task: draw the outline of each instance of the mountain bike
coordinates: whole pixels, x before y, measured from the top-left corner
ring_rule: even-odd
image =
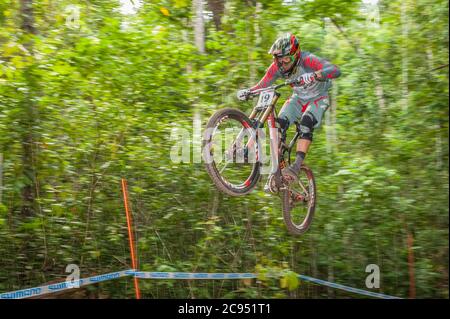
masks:
[[[270,141],[269,148],[271,164],[270,168],[269,187],[270,192],[281,197],[283,217],[286,226],[289,232],[294,235],[299,235],[305,232],[311,224],[315,209],[316,201],[316,187],[313,172],[309,167],[303,164],[300,171],[298,182],[288,182],[282,175],[281,170],[291,163],[291,154],[295,155],[292,151],[300,134],[298,129],[290,142],[286,144],[286,132],[281,129],[277,118],[276,103],[281,95],[277,90],[284,86],[294,84],[292,80],[284,83],[256,90],[251,92],[249,98],[258,97],[258,101],[249,116],[237,109],[231,108],[224,108],[213,114],[209,120],[203,137],[202,152],[207,171],[217,189],[230,196],[240,196],[250,193],[256,186],[261,177],[261,170],[265,159],[264,152],[268,147],[261,144],[265,140],[264,123],[268,123]]]

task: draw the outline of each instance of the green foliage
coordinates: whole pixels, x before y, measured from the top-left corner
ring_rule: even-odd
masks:
[[[21,28],[20,2],[7,0],[0,3],[0,151],[3,155],[0,213],[0,254],[7,257],[0,261],[0,292],[37,285],[63,277],[67,263],[80,264],[83,277],[131,267],[128,238],[120,186],[122,176],[128,180],[140,269],[147,271],[258,272],[258,280],[209,282],[139,281],[145,298],[288,298],[354,297],[358,296],[299,282],[298,273],[365,289],[365,267],[373,262],[381,267],[381,292],[404,297],[410,294],[410,267],[414,268],[417,298],[448,298],[448,67],[430,71],[448,63],[448,1],[379,1],[380,25],[370,24],[361,1],[227,1],[218,31],[210,17],[205,22],[206,54],[198,54],[194,41],[192,0],[145,1],[136,14],[120,14],[118,1],[34,1],[35,36]],[[324,127],[317,131],[306,161],[314,171],[318,188],[318,205],[311,229],[299,239],[288,236],[281,217],[281,202],[277,197],[264,194],[261,186],[248,196],[234,199],[216,192],[201,163],[172,163],[169,153],[175,143],[170,137],[173,126],[187,131],[193,138],[193,118],[199,116],[203,126],[213,112],[222,107],[236,107],[248,112],[252,103],[237,104],[235,91],[258,82],[272,59],[266,54],[277,34],[290,31],[300,36],[301,48],[327,58],[340,66],[342,73],[331,91],[333,104],[324,121]],[[133,298],[132,285],[119,281],[90,289],[100,297],[102,293],[114,298]],[[79,28],[67,25],[67,5],[77,5],[80,10]],[[34,198],[31,216],[22,213],[26,202],[22,191],[31,185]],[[408,233],[414,236],[413,248],[407,245]],[[414,265],[407,261],[413,251]],[[289,96],[285,89],[280,102]]]

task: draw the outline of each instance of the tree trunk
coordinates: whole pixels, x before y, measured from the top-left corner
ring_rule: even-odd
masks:
[[[331,119],[332,134],[331,134],[333,146],[336,152],[338,152],[338,136],[336,127],[337,119],[337,107],[338,85],[339,84],[335,83],[333,88],[332,89],[332,94],[330,104],[331,102],[331,107],[330,111]]]
[[[29,66],[28,69],[24,70],[24,75],[27,83],[28,89],[24,94],[23,98],[24,116],[21,123],[22,143],[23,154],[22,157],[23,172],[25,176],[25,184],[22,188],[21,192],[22,198],[22,205],[21,212],[23,216],[30,216],[34,214],[36,184],[35,179],[36,178],[33,160],[33,146],[35,141],[34,134],[34,127],[36,120],[36,112],[34,104],[31,97],[34,85],[33,75]],[[33,35],[37,33],[34,27],[34,23],[33,4],[32,0],[20,0],[20,11],[22,19],[21,27],[24,33]],[[32,41],[23,44],[32,55]]]
[[[439,120],[438,123],[436,125],[436,132],[437,132],[435,148],[436,150],[436,169],[439,170],[442,168],[443,159],[442,161],[443,155],[442,157],[443,152],[442,141],[441,126]]]
[[[337,142],[336,119],[337,100],[338,92],[338,88],[336,83],[334,83],[332,89],[330,96],[330,106],[328,110],[325,114],[326,138],[326,153],[331,154],[335,151],[337,151]]]
[[[182,34],[183,42],[188,43],[189,43],[188,31],[185,28],[183,31],[182,29]],[[189,75],[193,74],[192,73],[192,65],[191,63],[187,63],[186,68],[186,73]],[[193,82],[192,78],[188,77],[188,82],[189,84],[193,84]],[[186,27],[190,26],[189,25],[188,21],[187,23],[186,21]]]
[[[256,47],[258,47],[261,43],[262,42],[261,33],[260,26],[259,28],[260,15],[262,11],[262,4],[259,2],[257,2],[255,6],[255,21],[254,19],[255,43]]]
[[[434,59],[434,56],[431,48],[429,47],[427,47],[426,50],[427,57],[428,67],[430,71],[434,69],[433,63]]]
[[[193,4],[195,15],[194,31],[195,37],[195,44],[198,50],[201,54],[205,54],[205,32],[204,28],[203,9],[203,0],[193,0]]]
[[[195,108],[194,113],[193,120],[192,151],[193,149],[192,160],[194,164],[197,164],[202,162],[202,130],[201,113],[199,109],[200,108]]]
[[[24,216],[30,216],[34,215],[35,191],[35,180],[34,176],[33,155],[33,137],[31,132],[32,128],[29,128],[30,131],[25,133],[22,139],[22,143],[23,155],[22,157],[23,171],[25,178],[25,185],[21,188],[22,203],[21,214]]]
[[[36,34],[36,30],[34,27],[34,21],[33,4],[33,0],[20,0],[20,13],[22,18],[22,22],[21,27],[22,29],[25,33]]]
[[[255,12],[253,18],[253,36],[255,37],[253,49],[259,47],[261,42],[261,38],[259,24],[259,16],[262,9],[262,7],[261,3],[257,2],[255,6]],[[253,57],[253,55],[254,49],[248,51],[249,62],[250,66],[250,81],[251,83],[255,83],[257,79],[257,67],[256,62]]]
[[[331,154],[333,150],[332,141],[332,128],[333,130],[331,123],[331,114],[333,106],[333,102],[332,104],[331,102],[329,110],[325,113],[325,126],[326,130],[325,134],[326,140],[326,150],[327,154]]]
[[[375,94],[377,98],[380,111],[383,112],[385,112],[386,108],[386,104],[384,96],[384,92],[381,80],[377,70],[374,69],[373,72],[373,76],[375,83]]]
[[[442,152],[443,154],[442,147],[442,138],[440,121],[438,120],[435,130],[436,134],[435,151],[436,149],[436,169],[439,170],[442,168]],[[427,57],[428,67],[430,71],[435,70],[441,68],[439,67],[435,68],[434,65],[434,55],[431,47],[427,47],[426,49]]]
[[[407,11],[408,1],[403,1],[401,5],[401,14],[402,36],[402,84],[401,88],[402,96],[402,107],[403,111],[407,111],[408,107],[408,98],[409,94],[408,87],[408,51],[407,44],[409,40],[408,38],[409,30]]]
[[[2,202],[2,198],[3,182],[3,155],[4,154],[0,153],[0,205]]]
[[[225,2],[224,0],[208,0],[208,6],[211,11],[212,11],[213,15],[213,19],[215,26],[217,30],[220,30],[221,23],[221,19],[223,15],[224,12]]]

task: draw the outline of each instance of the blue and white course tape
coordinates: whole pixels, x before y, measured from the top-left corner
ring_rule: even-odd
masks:
[[[81,279],[72,281],[61,282],[48,285],[25,289],[13,291],[12,292],[0,293],[0,299],[21,299],[33,297],[58,292],[65,290],[77,288],[88,285],[96,283],[133,275],[135,271],[131,270],[125,270],[123,271],[115,272]]]
[[[258,277],[257,274],[251,273],[202,273],[180,272],[144,272],[130,269],[91,277],[72,282],[62,282],[49,285],[3,293],[0,294],[0,299],[20,299],[34,297],[70,289],[76,288],[87,285],[128,276],[132,276],[143,279],[167,279],[190,280],[197,280],[201,279],[206,280],[246,279],[253,279]],[[299,279],[317,284],[326,286],[358,294],[377,298],[388,299],[401,299],[401,298],[351,287],[310,277],[303,275],[298,275]]]

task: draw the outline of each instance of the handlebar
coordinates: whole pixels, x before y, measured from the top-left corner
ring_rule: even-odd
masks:
[[[299,83],[301,83],[295,80],[288,80],[283,83],[264,88],[258,89],[251,92],[250,91],[249,98],[252,98],[256,96],[265,91],[271,90],[275,90],[275,91],[280,88],[291,84]],[[305,86],[305,84],[301,85],[299,86]]]

